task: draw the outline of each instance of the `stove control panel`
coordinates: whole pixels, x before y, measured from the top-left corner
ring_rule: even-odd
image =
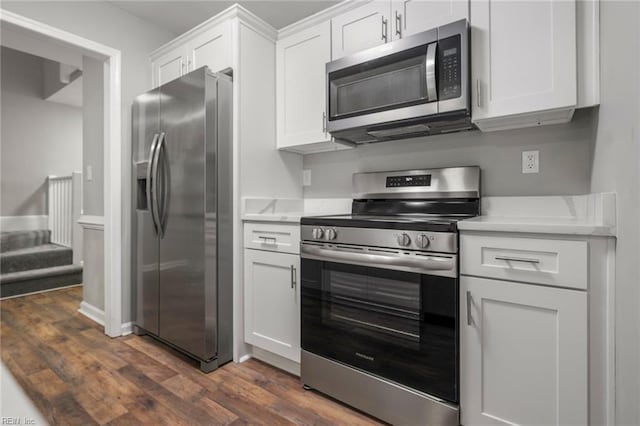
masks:
[[[406,247],[410,245],[411,243],[411,238],[408,234],[403,232],[404,233],[398,234],[397,239],[399,245],[403,247]]]
[[[324,235],[324,230],[321,228],[313,228],[312,233],[313,240],[314,239],[322,239]]]
[[[458,243],[457,232],[439,232],[404,230],[367,228],[301,225],[301,240],[320,243],[352,245],[407,250],[426,251],[448,253],[458,253]]]
[[[422,249],[426,249],[428,248],[430,244],[431,239],[430,241],[429,235],[423,233],[419,235],[417,242],[418,247]]]
[[[337,239],[337,232],[335,228],[328,228],[314,227],[311,231],[311,236],[313,240],[327,240],[329,241]]]

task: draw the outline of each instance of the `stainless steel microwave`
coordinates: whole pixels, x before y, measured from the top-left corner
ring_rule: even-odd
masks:
[[[365,50],[326,64],[327,80],[327,129],[337,140],[352,143],[365,143],[474,129],[470,116],[470,79],[469,26],[467,20],[461,20],[396,41]]]

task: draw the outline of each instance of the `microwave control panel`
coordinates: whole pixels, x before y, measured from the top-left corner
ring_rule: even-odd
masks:
[[[438,40],[438,52],[439,64],[438,69],[439,95],[439,99],[442,100],[457,98],[461,96],[461,45],[460,34],[449,38]]]

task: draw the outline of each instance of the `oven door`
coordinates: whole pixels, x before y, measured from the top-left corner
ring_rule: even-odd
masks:
[[[458,402],[458,278],[428,275],[419,273],[305,258],[303,253],[301,263],[301,331],[302,349],[451,402]]]

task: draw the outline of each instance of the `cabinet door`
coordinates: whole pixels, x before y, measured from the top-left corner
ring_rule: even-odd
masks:
[[[188,69],[191,71],[206,65],[211,71],[216,72],[232,67],[231,29],[231,25],[230,21],[226,21],[221,24],[207,30],[188,43],[188,51],[189,60]]]
[[[330,137],[326,131],[326,99],[325,79],[326,72],[325,66],[331,59],[330,23],[328,21],[278,41],[276,50],[277,58],[277,111],[278,149],[298,145],[329,141]]]
[[[461,385],[460,396],[462,425],[587,425],[588,381],[587,358],[587,292],[554,288],[462,276],[461,280],[460,327],[461,357]]]
[[[244,270],[245,294],[245,338],[246,342],[296,362],[300,362],[300,314],[299,269],[300,262],[299,256],[295,255],[249,249],[245,249]]]
[[[335,59],[348,55],[352,53],[386,43],[391,40],[391,25],[390,18],[391,8],[389,0],[385,1],[373,1],[351,11],[345,13],[336,17],[331,20],[332,30],[332,58]]]
[[[152,66],[154,74],[154,80],[153,82],[155,88],[182,76],[186,70],[186,60],[184,52],[184,47],[180,47],[169,52],[155,59]]]
[[[547,0],[518,2],[497,0],[471,0],[470,12],[472,31],[472,121],[499,117],[572,107],[577,104],[576,45],[576,0],[551,1]]]
[[[427,30],[462,19],[468,19],[469,15],[469,4],[467,0],[394,0],[392,3],[393,38],[394,40]]]

